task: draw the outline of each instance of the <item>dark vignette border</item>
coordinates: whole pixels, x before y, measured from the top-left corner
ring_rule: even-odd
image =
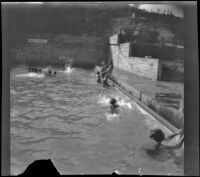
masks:
[[[1,106],[2,104],[1,110],[2,108],[1,115],[1,175],[5,176],[10,175],[10,78],[9,69],[8,50],[8,44],[6,39],[7,39],[8,34],[6,30],[7,28],[6,18],[7,12],[7,8],[3,5],[1,4],[1,27],[2,47],[2,74],[2,79]]]
[[[184,108],[185,106],[185,119],[184,123],[185,127],[185,153],[184,174],[188,176],[199,176],[199,73],[198,38],[198,31],[197,6],[193,5],[188,5],[184,7],[185,29],[185,78],[184,85],[185,95],[184,99],[185,101]],[[2,30],[2,97],[1,104],[2,102],[1,136],[1,175],[5,176],[10,175],[10,107],[9,103],[10,94],[9,90],[10,86],[10,81],[9,68],[10,64],[8,58],[7,41],[6,41],[8,33],[6,31],[7,28],[6,23],[6,7],[2,6],[1,10],[2,10],[1,20]]]
[[[199,176],[199,71],[198,38],[198,27],[197,10],[197,6],[193,5],[188,6],[184,7],[185,25],[185,58],[184,69],[185,73],[184,86],[184,94],[185,92],[184,101],[185,99],[184,105],[185,109],[184,110],[185,119],[184,123],[185,129],[185,136],[184,169],[184,174],[188,176]]]

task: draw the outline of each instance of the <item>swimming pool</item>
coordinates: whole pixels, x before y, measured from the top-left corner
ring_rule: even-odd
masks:
[[[41,75],[27,74],[28,69],[19,67],[11,70],[10,75],[10,115],[11,137],[11,174],[18,174],[23,172],[28,165],[35,160],[51,158],[55,166],[61,174],[111,174],[114,170],[118,170],[123,174],[140,174],[179,175],[183,175],[183,157],[177,155],[177,151],[160,151],[155,154],[151,152],[154,144],[149,138],[149,130],[156,127],[162,127],[166,133],[170,133],[169,131],[141,109],[132,101],[114,87],[107,88],[103,88],[97,83],[93,70],[88,70],[77,68],[70,73],[66,73],[57,68],[58,72],[57,77],[45,77]],[[108,101],[110,96],[116,97],[121,100],[120,115],[112,117],[109,113],[108,106]]]

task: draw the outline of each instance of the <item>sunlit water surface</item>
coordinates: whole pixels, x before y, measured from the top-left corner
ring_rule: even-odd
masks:
[[[47,77],[28,72],[24,69],[16,68],[10,71],[10,105],[11,139],[11,174],[18,174],[24,171],[28,165],[35,160],[51,158],[58,171],[62,174],[111,174],[114,170],[118,170],[123,174],[146,174],[183,175],[183,158],[179,151],[163,150],[156,152],[151,151],[155,145],[149,138],[149,132],[151,128],[161,127],[167,134],[171,133],[132,102],[114,87],[106,88],[102,88],[96,81],[95,75],[94,71],[75,68],[72,72],[57,72],[57,77]],[[120,104],[119,115],[110,115],[108,107],[109,99],[112,96],[116,97]]]

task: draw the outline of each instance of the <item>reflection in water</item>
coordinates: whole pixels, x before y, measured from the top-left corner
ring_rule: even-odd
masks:
[[[64,73],[71,73],[74,69],[75,68],[67,67],[66,67],[64,71]]]
[[[46,76],[42,73],[43,74],[31,73],[27,73],[25,74],[19,74],[15,76],[18,77],[26,77],[39,78],[43,78]]]
[[[114,170],[118,170],[121,174],[137,174],[140,168],[142,174],[169,174],[180,175],[184,172],[182,165],[177,166],[178,162],[184,163],[180,160],[172,161],[177,155],[170,152],[170,156],[163,155],[163,151],[157,154],[152,154],[142,148],[144,146],[152,147],[152,142],[148,145],[149,139],[149,130],[156,126],[163,128],[158,122],[154,120],[139,109],[136,104],[131,101],[113,87],[105,89],[96,83],[96,78],[92,75],[90,71],[76,68],[69,76],[59,71],[56,77],[46,77],[42,78],[30,77],[14,77],[18,74],[27,74],[22,72],[18,73],[15,69],[11,71],[10,88],[10,106],[11,143],[11,170],[12,174],[19,174],[34,160],[45,158],[51,158],[60,174],[111,174]],[[109,114],[108,107],[110,97],[116,98],[119,103],[120,107],[119,115],[114,115],[112,119],[108,119]]]

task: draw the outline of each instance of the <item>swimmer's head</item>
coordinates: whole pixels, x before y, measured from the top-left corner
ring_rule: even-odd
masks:
[[[54,73],[55,76],[57,74],[55,70]]]
[[[115,105],[117,101],[116,100],[115,98],[111,98],[110,103],[111,105]]]
[[[157,142],[157,143],[161,143],[165,138],[165,136],[162,130],[160,129],[154,129],[150,131],[150,138]]]

